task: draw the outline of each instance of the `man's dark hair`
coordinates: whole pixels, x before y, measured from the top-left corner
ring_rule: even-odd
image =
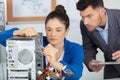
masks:
[[[83,11],[84,10],[88,7],[90,6],[94,9],[98,8],[99,7],[104,7],[104,5],[103,0],[79,0],[76,4],[77,10]]]

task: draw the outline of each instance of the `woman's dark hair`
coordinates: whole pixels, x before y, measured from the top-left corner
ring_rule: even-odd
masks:
[[[104,7],[104,5],[103,0],[79,0],[76,4],[77,10],[83,11],[84,10],[88,7],[90,6],[94,9],[98,8],[99,7]]]
[[[66,15],[66,11],[62,5],[57,5],[54,11],[50,12],[46,18],[45,22],[45,26],[49,20],[55,18],[59,19],[65,26],[66,29],[68,29],[69,25],[69,19],[67,13]]]

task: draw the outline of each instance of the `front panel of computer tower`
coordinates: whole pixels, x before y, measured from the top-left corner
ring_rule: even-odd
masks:
[[[27,38],[23,37],[14,37],[7,40],[7,48],[6,46],[7,54],[7,80],[36,80],[36,75],[37,71],[39,68],[43,68],[43,63],[42,48],[41,50],[43,42],[42,35],[41,33],[38,37]]]

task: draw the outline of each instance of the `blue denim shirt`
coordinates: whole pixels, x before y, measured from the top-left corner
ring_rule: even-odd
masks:
[[[0,32],[0,44],[3,44],[1,45],[6,46],[6,40],[11,37],[13,36],[13,32],[16,30],[18,30],[18,28],[14,28]]]

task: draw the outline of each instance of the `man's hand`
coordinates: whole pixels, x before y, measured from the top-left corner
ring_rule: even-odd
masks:
[[[117,51],[112,54],[113,56],[113,60],[114,60],[119,63],[120,63],[120,50],[118,51]]]
[[[91,60],[89,63],[89,68],[94,71],[97,72],[101,70],[103,66],[104,65],[100,65],[96,63],[100,63],[102,61],[95,60]],[[93,65],[95,64],[97,64],[97,65]]]
[[[32,27],[30,27],[23,29],[19,30],[15,30],[13,33],[14,36],[23,36],[30,37],[38,35],[37,31]]]

